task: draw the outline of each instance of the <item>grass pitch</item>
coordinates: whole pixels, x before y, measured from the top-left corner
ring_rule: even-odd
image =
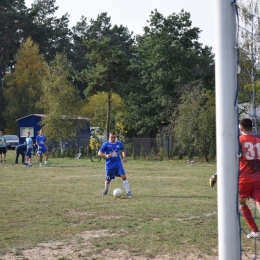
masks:
[[[208,164],[198,161],[191,164],[185,160],[159,161],[145,161],[128,159],[125,168],[133,195],[133,199],[129,199],[125,196],[119,199],[115,199],[112,194],[113,190],[118,187],[125,191],[121,179],[117,178],[111,182],[109,193],[105,196],[101,195],[104,188],[104,161],[94,163],[85,157],[79,160],[66,158],[62,159],[50,159],[50,166],[39,168],[37,158],[33,158],[33,167],[29,168],[21,164],[14,164],[14,151],[8,151],[7,163],[0,163],[0,259],[7,253],[12,251],[20,252],[24,249],[34,247],[41,243],[47,243],[51,241],[65,241],[71,239],[81,232],[106,230],[110,235],[105,237],[93,237],[88,252],[75,259],[102,259],[90,257],[107,249],[128,251],[131,256],[142,256],[148,258],[154,258],[159,255],[169,255],[173,257],[181,252],[185,254],[216,256],[218,240],[217,229],[217,188],[210,189],[208,182],[209,178],[216,170],[215,164]],[[247,250],[251,251],[254,242],[245,241]]]

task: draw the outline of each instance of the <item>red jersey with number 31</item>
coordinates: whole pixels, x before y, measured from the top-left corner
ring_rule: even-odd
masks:
[[[256,181],[260,181],[260,139],[257,137],[253,135],[241,135],[239,138],[240,146],[242,151],[242,155],[239,160],[239,171],[240,169],[239,183],[251,183]]]

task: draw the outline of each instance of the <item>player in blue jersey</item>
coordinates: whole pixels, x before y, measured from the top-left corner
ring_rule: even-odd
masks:
[[[33,146],[33,141],[31,137],[30,136],[30,132],[27,132],[27,136],[25,140],[25,142],[24,144],[26,144],[27,148],[25,156],[26,154],[26,161],[28,166],[31,167],[32,165],[32,161],[31,161]]]
[[[132,193],[131,195],[130,187],[128,181],[126,177],[125,171],[121,161],[120,152],[122,153],[123,161],[125,164],[126,162],[126,152],[122,143],[119,141],[117,139],[115,132],[110,132],[109,136],[109,140],[103,143],[98,153],[98,156],[105,158],[106,162],[105,164],[106,168],[106,175],[105,188],[102,195],[106,195],[109,189],[109,186],[112,179],[115,179],[115,177],[121,177],[124,186],[128,197],[132,199]]]
[[[36,138],[36,143],[38,151],[37,152],[39,156],[39,165],[42,166],[42,158],[45,153],[45,165],[48,165],[48,153],[47,140],[45,136],[43,134],[43,130],[42,128],[39,132],[39,134]]]

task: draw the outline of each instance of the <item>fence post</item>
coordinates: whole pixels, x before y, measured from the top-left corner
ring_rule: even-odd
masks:
[[[170,159],[170,153],[169,149],[170,149],[169,139],[170,139],[169,135],[167,135],[167,149],[168,159]]]
[[[133,159],[135,159],[135,136],[133,139]]]

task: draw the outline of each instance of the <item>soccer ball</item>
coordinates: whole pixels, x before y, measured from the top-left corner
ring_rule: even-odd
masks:
[[[115,198],[119,198],[123,195],[123,191],[119,188],[116,188],[115,190],[114,188],[113,195]]]

